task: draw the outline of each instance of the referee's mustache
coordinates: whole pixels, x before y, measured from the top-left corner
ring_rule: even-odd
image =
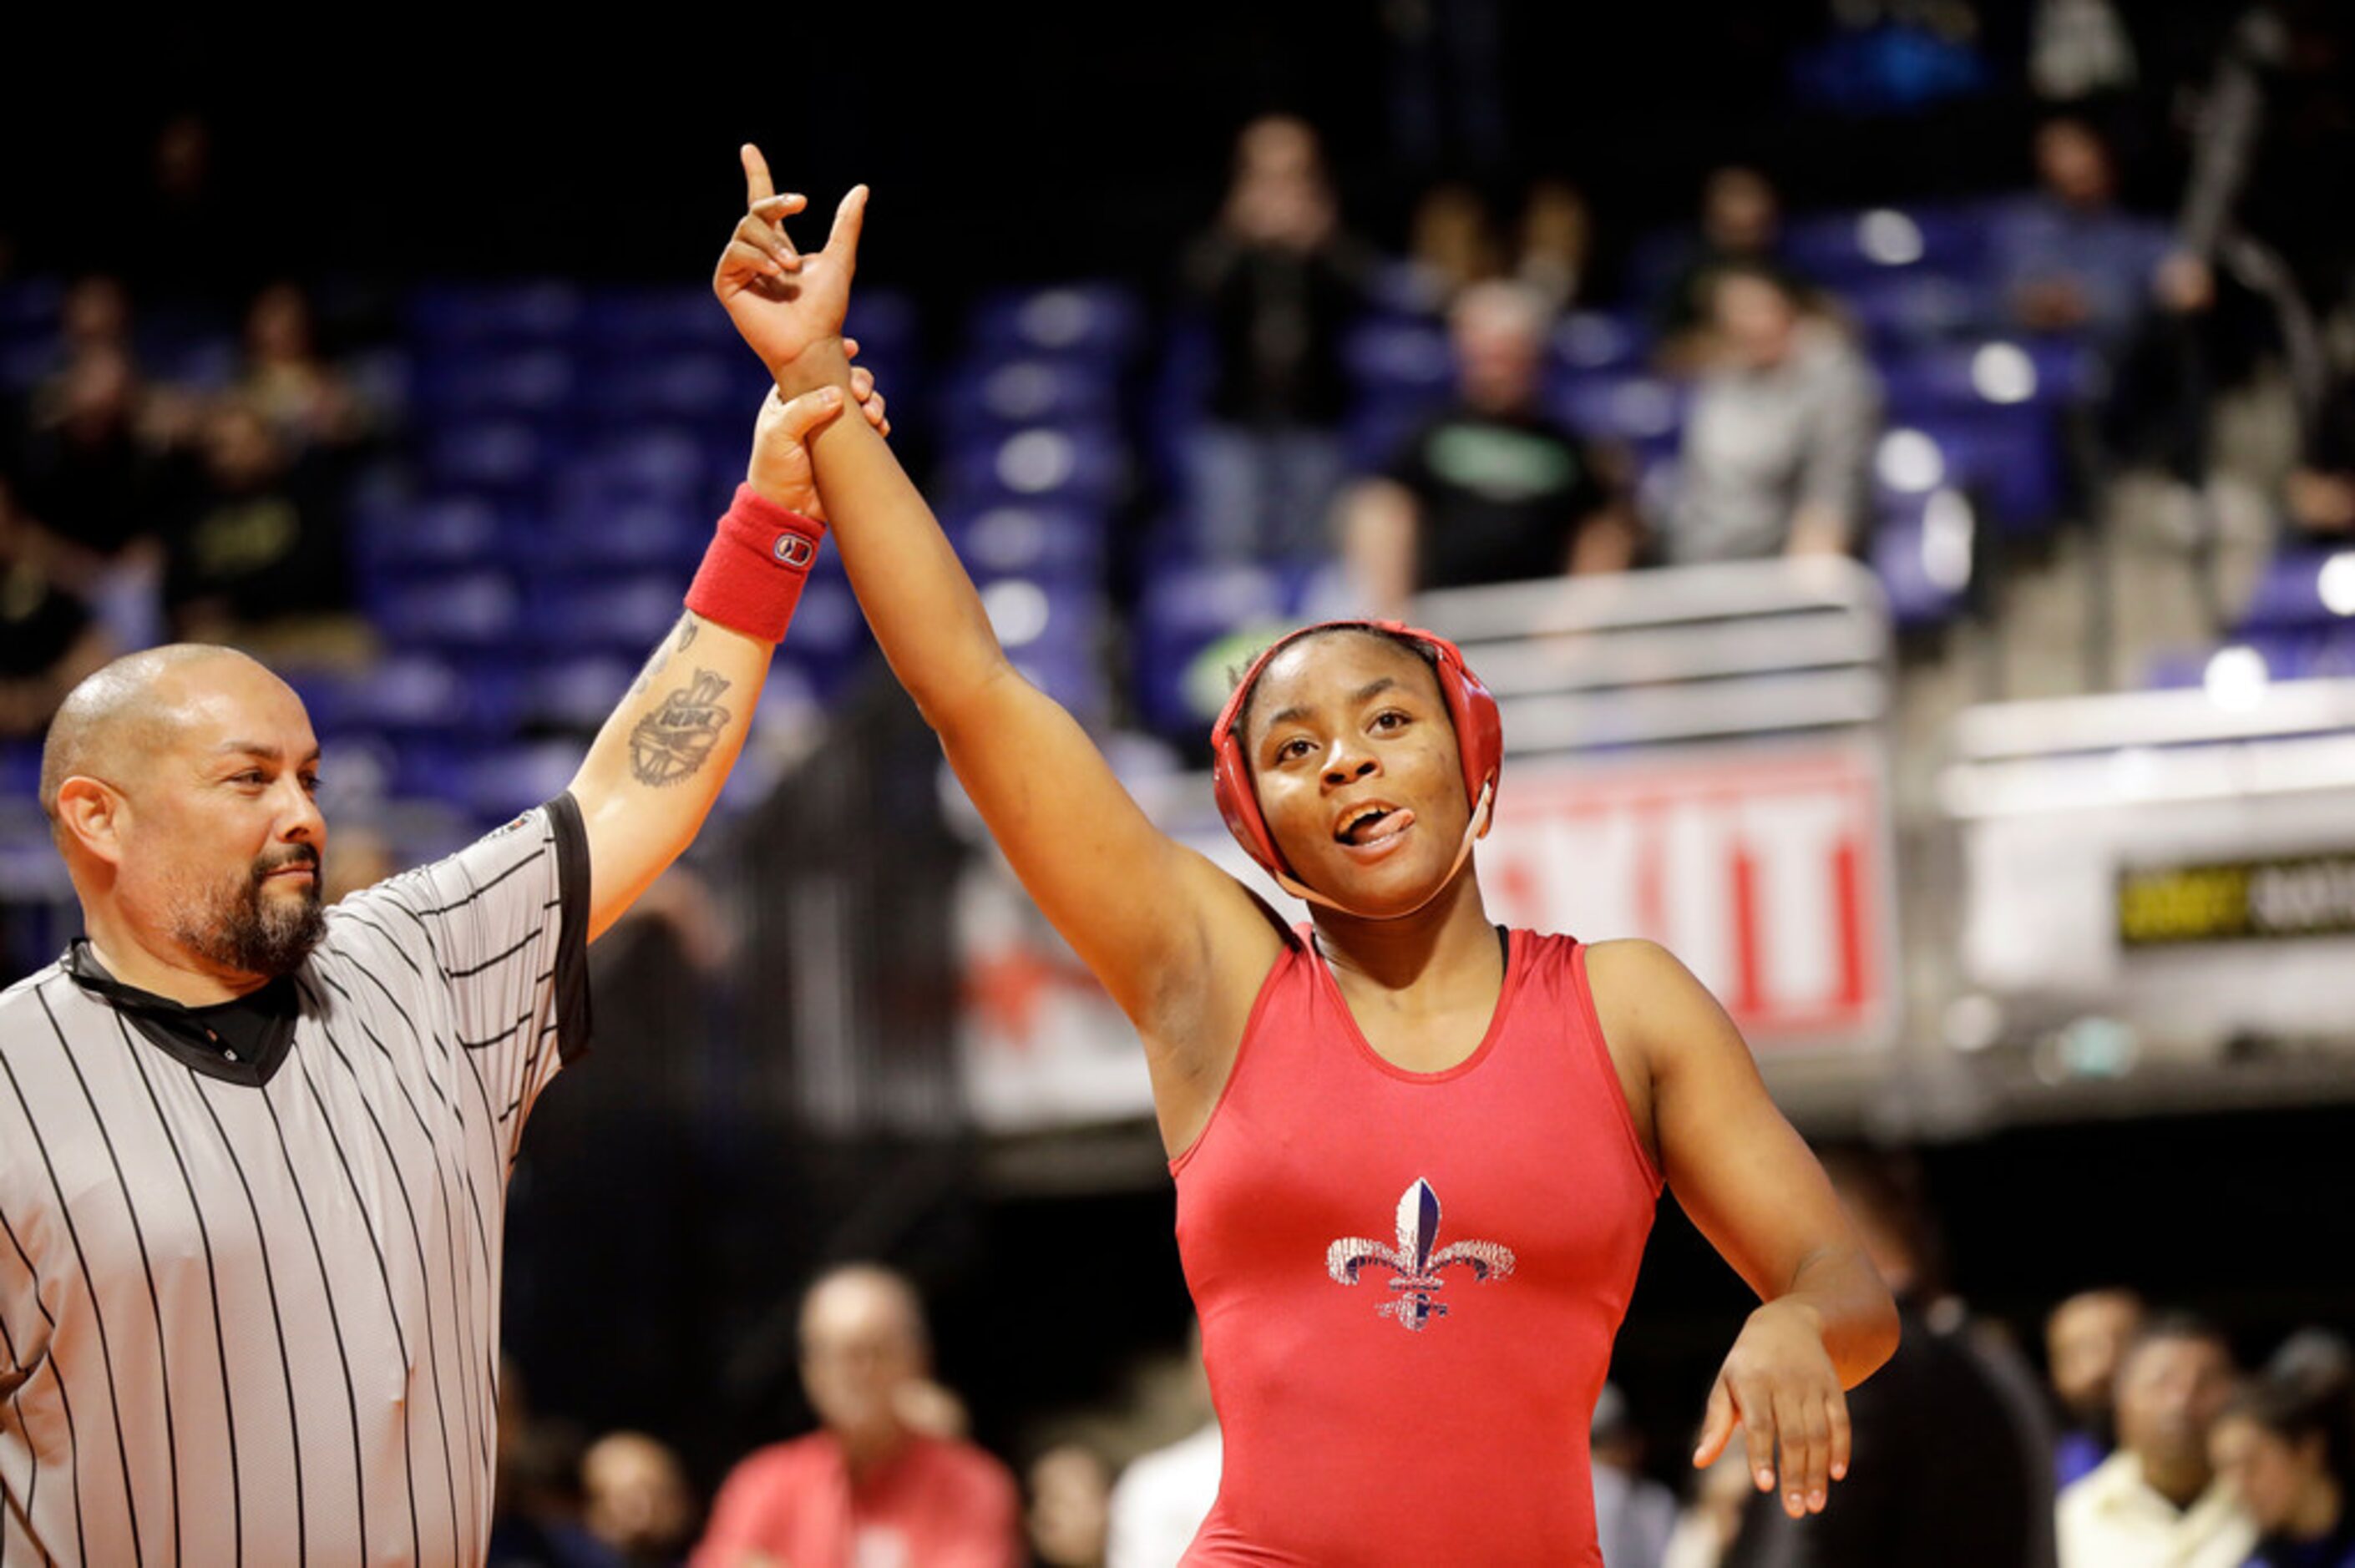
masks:
[[[321,863],[321,855],[314,845],[299,843],[288,847],[285,853],[275,857],[259,860],[255,863],[254,878],[257,885],[277,871],[300,864],[313,872],[315,885]]]

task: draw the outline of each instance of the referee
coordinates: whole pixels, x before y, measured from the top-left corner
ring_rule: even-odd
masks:
[[[320,750],[298,696],[258,662],[224,649],[179,644],[119,659],[74,690],[48,732],[39,792],[82,907],[86,934],[58,961],[0,994],[0,1565],[479,1563],[490,1532],[504,1195],[523,1125],[545,1085],[585,1047],[590,1019],[584,950],[692,840],[731,765],[823,532],[801,438],[841,409],[838,395],[765,403],[749,473],[687,599],[687,610],[606,725],[566,792],[447,859],[321,907]],[[763,223],[762,277],[795,273],[815,307],[847,285],[850,240],[802,259]],[[851,391],[879,429],[882,403],[863,377]]]

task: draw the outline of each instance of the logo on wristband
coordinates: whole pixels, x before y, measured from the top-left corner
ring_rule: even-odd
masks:
[[[805,570],[814,564],[815,550],[815,543],[802,535],[788,532],[779,535],[773,547],[773,556],[778,563],[790,568]]]

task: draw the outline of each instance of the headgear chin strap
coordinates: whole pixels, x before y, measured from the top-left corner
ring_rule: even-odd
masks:
[[[1225,703],[1213,731],[1214,794],[1224,819],[1240,843],[1288,893],[1314,904],[1357,915],[1348,905],[1307,887],[1284,864],[1259,806],[1239,727],[1243,708],[1268,662],[1289,644],[1309,635],[1344,629],[1369,630],[1417,644],[1427,653],[1455,733],[1471,814],[1451,870],[1415,907],[1383,918],[1395,918],[1419,910],[1453,879],[1489,825],[1501,763],[1501,724],[1496,699],[1465,662],[1458,646],[1437,634],[1395,621],[1358,620],[1325,622],[1300,629],[1277,641],[1254,660]]]

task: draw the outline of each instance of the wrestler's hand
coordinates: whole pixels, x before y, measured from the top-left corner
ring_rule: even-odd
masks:
[[[828,386],[788,400],[774,389],[762,400],[746,482],[765,499],[818,521],[826,521],[814,479],[805,441],[808,435],[835,417],[841,408],[839,388]],[[890,429],[884,396],[876,390],[872,374],[861,366],[851,371],[851,392],[868,423],[888,437]],[[845,339],[846,355],[855,357],[858,350],[856,340]]]
[[[775,376],[810,347],[840,337],[868,194],[865,185],[855,186],[841,199],[825,249],[808,256],[798,253],[783,231],[783,219],[807,206],[804,196],[775,193],[766,162],[757,147],[748,143],[740,151],[746,179],[748,207],[717,264],[712,287],[741,334]]]
[[[1760,1491],[1779,1490],[1784,1510],[1794,1519],[1823,1510],[1830,1482],[1845,1478],[1850,1457],[1850,1428],[1844,1391],[1823,1340],[1821,1321],[1811,1306],[1787,1298],[1767,1302],[1753,1311],[1720,1372],[1710,1394],[1694,1465],[1703,1468],[1718,1460],[1737,1428],[1742,1433],[1754,1483]]]

